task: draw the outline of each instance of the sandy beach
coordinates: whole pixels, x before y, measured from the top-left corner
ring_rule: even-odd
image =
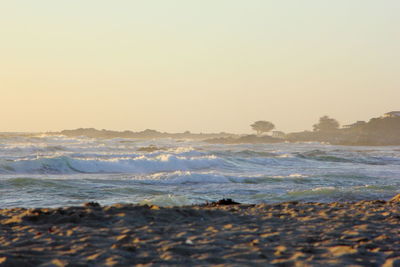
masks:
[[[204,205],[180,207],[165,207],[122,204],[102,207],[95,203],[87,203],[81,207],[68,207],[49,209],[27,209],[19,208],[0,210],[0,266],[130,266],[135,265],[156,266],[169,265],[192,266],[196,265],[253,266],[345,266],[400,266],[400,205],[395,201],[376,200],[351,203],[304,203],[290,202],[277,204],[239,205],[223,205],[215,203]]]

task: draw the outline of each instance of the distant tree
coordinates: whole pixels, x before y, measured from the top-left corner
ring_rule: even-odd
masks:
[[[264,132],[268,132],[275,128],[274,124],[268,121],[257,121],[250,125],[252,128],[252,129],[256,131],[258,135],[263,133]]]
[[[318,123],[313,125],[313,129],[314,131],[327,132],[337,130],[339,127],[339,122],[336,120],[327,116],[324,116],[320,118]]]

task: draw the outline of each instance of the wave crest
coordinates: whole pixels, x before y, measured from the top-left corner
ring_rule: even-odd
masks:
[[[223,160],[213,156],[185,157],[168,154],[164,154],[153,157],[148,157],[144,155],[131,158],[113,158],[109,159],[99,158],[73,158],[68,156],[48,157],[43,157],[35,159],[0,160],[0,173],[9,174],[61,174],[84,173],[148,173],[165,172],[182,170],[184,171],[206,169],[218,166],[224,164]]]

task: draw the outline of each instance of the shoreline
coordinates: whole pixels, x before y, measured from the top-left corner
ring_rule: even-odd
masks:
[[[396,197],[389,201],[380,200],[351,202],[314,203],[290,202],[271,204],[233,204],[216,202],[200,205],[176,207],[164,207],[129,204],[118,204],[102,207],[96,203],[89,203],[80,207],[42,208],[27,209],[23,208],[0,209],[0,266],[124,266],[141,265],[150,266],[171,265],[192,266],[196,265],[257,266],[273,265],[282,266],[320,266],[324,264],[331,266],[357,265],[362,266],[398,266],[400,262],[400,196]]]

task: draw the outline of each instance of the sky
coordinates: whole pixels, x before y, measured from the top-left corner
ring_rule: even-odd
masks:
[[[177,0],[151,0],[147,1],[125,0],[114,1],[98,0],[66,0],[12,1],[0,0],[0,131],[53,131],[83,127],[103,129],[140,131],[148,128],[171,132],[220,132],[251,133],[250,123],[259,120],[273,121],[277,130],[288,132],[311,129],[321,116],[328,115],[338,120],[342,125],[379,116],[386,112],[400,109],[400,1],[396,0],[291,0],[274,1],[266,0],[205,0],[199,1]]]

